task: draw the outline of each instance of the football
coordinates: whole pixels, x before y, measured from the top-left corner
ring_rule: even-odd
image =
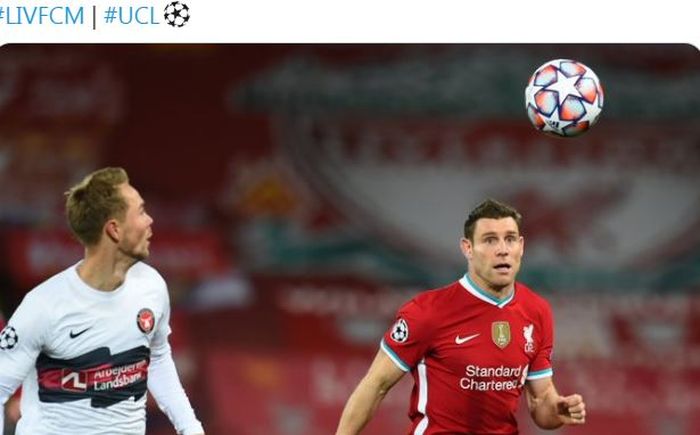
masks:
[[[532,75],[525,90],[525,104],[528,116],[531,122],[536,129],[546,133],[561,137],[571,137],[580,135],[589,130],[599,119],[603,107],[604,97],[603,89],[599,79],[592,69],[580,62],[568,59],[555,59],[547,62],[540,66]]]
[[[175,1],[167,5],[164,12],[164,16],[166,23],[174,27],[182,27],[188,22],[190,17],[189,12],[189,7],[185,4],[179,1]]]

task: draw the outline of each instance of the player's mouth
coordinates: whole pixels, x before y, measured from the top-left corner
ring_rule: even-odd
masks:
[[[495,267],[493,268],[502,273],[506,273],[510,271],[512,267],[510,264],[506,263],[500,263],[493,266]]]

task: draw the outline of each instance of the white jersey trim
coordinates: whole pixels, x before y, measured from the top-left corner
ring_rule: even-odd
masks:
[[[424,415],[414,431],[414,435],[423,435],[428,427],[429,419],[426,411],[428,399],[428,388],[427,371],[425,363],[425,359],[422,359],[417,366],[419,386],[419,393],[418,398],[417,411]]]
[[[380,347],[385,353],[394,363],[399,369],[405,372],[410,372],[410,367],[400,359],[398,355],[385,343],[383,338],[380,343]]]
[[[503,299],[496,298],[477,286],[471,279],[467,273],[466,273],[458,282],[470,293],[477,298],[485,302],[500,308],[504,307],[514,299],[515,291],[515,285],[513,286],[513,290],[510,295]]]

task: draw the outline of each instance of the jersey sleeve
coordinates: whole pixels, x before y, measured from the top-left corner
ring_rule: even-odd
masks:
[[[151,344],[151,352],[157,354],[160,352],[164,353],[169,351],[168,338],[171,332],[170,323],[170,302],[167,287],[163,281],[163,285],[161,301],[161,311],[160,318],[156,319],[156,327]]]
[[[43,346],[50,322],[50,311],[45,309],[37,294],[29,292],[0,333],[0,381],[0,417],[4,416],[4,405],[8,398],[15,392],[34,365]],[[0,418],[0,424],[4,419]]]
[[[197,419],[180,381],[172,355],[168,339],[171,332],[170,324],[170,303],[167,288],[164,283],[162,314],[157,320],[155,333],[151,345],[151,363],[149,367],[148,388],[159,407],[168,417],[179,434],[187,435],[194,434],[203,434],[204,430],[200,421]]]
[[[527,377],[527,380],[532,380],[550,377],[553,375],[553,371],[551,361],[553,349],[553,343],[554,337],[552,312],[549,304],[545,302],[540,317],[540,330],[537,351],[530,365]]]
[[[3,383],[14,391],[24,379],[35,363],[37,358],[43,347],[50,322],[50,310],[44,306],[38,294],[30,292],[21,303],[0,334],[0,364]]]
[[[402,306],[397,313],[394,323],[385,333],[381,341],[380,347],[401,370],[407,372],[417,365],[427,352],[429,348],[429,341],[431,334],[430,325],[424,309],[419,302],[414,299]]]

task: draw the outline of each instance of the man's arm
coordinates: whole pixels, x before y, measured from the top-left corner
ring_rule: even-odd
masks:
[[[170,323],[170,303],[167,288],[163,288],[163,314],[156,324],[156,328],[151,345],[151,359],[148,371],[148,388],[159,407],[168,417],[175,428],[177,433],[181,435],[203,435],[204,431],[201,422],[197,419],[181,383],[172,357],[172,353],[168,338],[171,332]]]
[[[5,377],[0,372],[0,432],[1,434],[4,427],[4,420],[6,409],[5,405],[9,404],[13,394],[17,389],[21,383],[21,380],[15,378]],[[12,417],[10,415],[10,421],[12,421]]]
[[[178,434],[187,435],[203,435],[204,431],[202,425],[197,419],[179,379],[171,353],[170,346],[166,345],[159,348],[152,349],[152,357],[148,374],[148,389],[153,396],[160,409],[166,414],[173,424]]]
[[[551,377],[547,377],[541,379],[531,380],[526,383],[526,389],[528,405],[531,415],[535,423],[542,429],[555,429],[563,425],[575,425],[585,423],[586,412],[585,405],[581,396],[577,394],[566,396],[560,396],[555,387]]]
[[[39,296],[33,292],[29,292],[25,297],[5,327],[0,333],[0,433],[4,425],[5,404],[21,384],[35,363],[43,345],[45,332],[50,328],[50,316],[51,310],[44,309],[44,304]]]
[[[346,403],[335,435],[351,435],[358,434],[371,419],[375,411],[386,394],[403,376],[405,372],[398,368],[394,362],[380,348],[366,375],[360,382]]]

